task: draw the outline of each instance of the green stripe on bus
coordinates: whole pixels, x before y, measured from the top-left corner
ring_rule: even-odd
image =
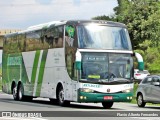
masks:
[[[34,62],[32,70],[32,74],[31,81],[32,85],[36,84],[35,83],[36,76],[38,64],[39,59],[40,55],[40,50],[38,50],[37,52],[36,50],[35,59],[34,57]],[[33,87],[33,88],[34,88],[35,87]]]
[[[44,50],[43,53],[40,66],[39,74],[37,75],[39,75],[38,78],[38,83],[36,91],[36,96],[40,96],[42,84],[44,72],[46,61],[48,50]]]

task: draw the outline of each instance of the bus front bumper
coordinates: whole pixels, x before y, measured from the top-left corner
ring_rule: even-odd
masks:
[[[132,92],[126,93],[108,93],[110,94],[106,93],[91,93],[83,92],[79,92],[78,101],[79,102],[112,102],[110,101],[115,102],[131,102],[133,94]]]

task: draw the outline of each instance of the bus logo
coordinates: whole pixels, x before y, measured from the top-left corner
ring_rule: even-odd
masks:
[[[107,92],[110,92],[110,89],[107,89]]]

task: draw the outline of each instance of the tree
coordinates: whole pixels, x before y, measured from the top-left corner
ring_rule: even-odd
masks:
[[[118,4],[118,6],[114,8],[115,14],[116,15],[108,16],[102,16],[94,17],[94,19],[112,20],[114,21],[121,22],[127,25],[132,43],[134,49],[136,49],[140,48],[139,44],[146,40],[152,40],[152,41],[155,45],[159,45],[160,38],[158,34],[160,30],[160,24],[159,20],[160,16],[160,2],[157,0],[117,0]]]
[[[129,32],[132,44],[134,50],[137,51],[143,56],[145,65],[145,69],[147,69],[152,73],[160,73],[160,0],[117,0],[118,4],[118,6],[114,8],[115,14],[111,16],[99,16],[94,18],[97,19],[102,19],[102,18],[107,20],[111,18],[112,21],[122,22],[122,23],[126,24]]]

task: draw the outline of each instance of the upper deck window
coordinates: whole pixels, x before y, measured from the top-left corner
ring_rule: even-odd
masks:
[[[90,24],[88,25],[82,25],[77,27],[78,35],[78,40],[79,48],[83,49],[87,48],[86,49],[104,49],[121,50],[129,50],[133,49],[131,47],[130,39],[127,31],[126,28],[119,27],[115,27],[105,26],[94,24]]]

